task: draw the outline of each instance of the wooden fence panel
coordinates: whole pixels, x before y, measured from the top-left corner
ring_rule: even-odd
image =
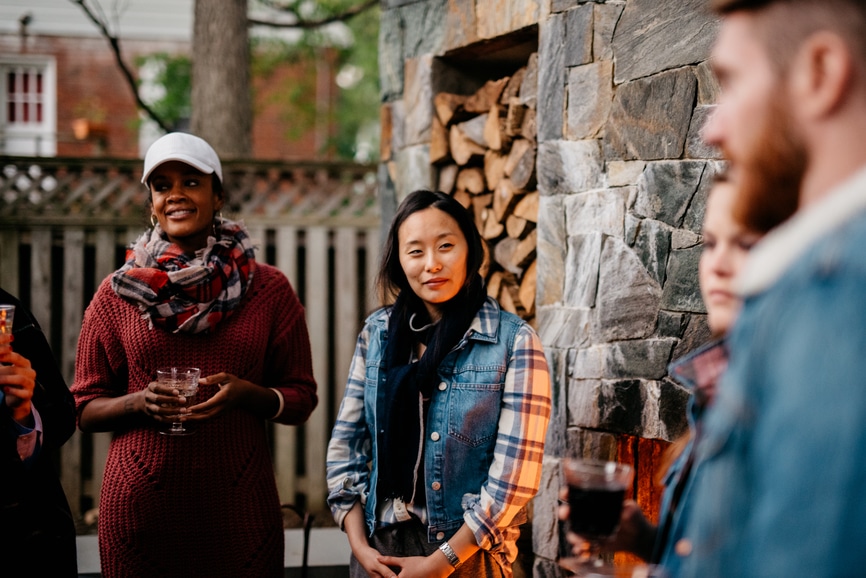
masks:
[[[273,436],[274,450],[274,462],[276,474],[277,487],[282,503],[293,503],[297,500],[298,488],[298,453],[297,449],[298,437],[296,427],[275,427]],[[296,227],[290,226],[281,226],[275,230],[275,248],[276,258],[275,265],[286,275],[293,287],[297,290],[297,258],[298,248]]]
[[[305,295],[306,301],[306,313],[312,351],[317,352],[329,352],[328,327],[328,298],[329,274],[328,267],[329,231],[325,227],[315,226],[307,229],[305,246],[307,263]],[[305,425],[306,443],[305,492],[310,508],[317,510],[324,508],[326,493],[326,484],[324,467],[327,442],[329,438],[328,422],[329,391],[321,384],[327,384],[329,376],[329,363],[326,355],[313,355],[313,365],[314,375],[319,386],[318,390],[319,404]]]
[[[76,227],[63,230],[63,260],[62,327],[60,359],[61,370],[68,384],[72,383],[78,338],[83,317],[81,306],[84,301],[84,293],[85,233],[83,228]],[[65,490],[73,495],[82,495],[82,466],[80,456],[82,452],[82,437],[78,431],[67,443],[66,450],[62,453],[61,480]],[[74,500],[70,503],[74,516],[81,516],[80,500]]]
[[[335,234],[335,322],[334,333],[335,340],[334,375],[335,386],[334,395],[334,412],[331,416],[330,423],[336,418],[336,412],[343,397],[346,379],[350,366],[359,329],[358,324],[359,310],[362,306],[358,297],[358,230],[341,227]]]
[[[19,247],[18,232],[14,230],[0,230],[0,285],[15,296],[19,295]]]
[[[31,286],[30,294],[33,312],[41,327],[49,343],[52,343],[52,316],[53,312],[51,284],[52,230],[46,227],[40,227],[31,231]]]
[[[377,295],[376,278],[378,272],[381,244],[382,246],[379,229],[367,229],[365,248],[366,250],[366,261],[367,265],[366,269],[367,279],[366,287],[367,295],[366,303],[368,312],[372,312],[379,304],[379,296]]]

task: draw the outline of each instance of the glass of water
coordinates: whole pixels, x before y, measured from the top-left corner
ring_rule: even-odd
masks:
[[[200,368],[182,367],[169,367],[157,369],[157,382],[161,385],[170,387],[177,390],[181,397],[185,398],[187,406],[191,405],[197,392],[200,373]],[[193,431],[188,425],[176,418],[167,429],[160,430],[161,434],[176,436],[189,435]]]

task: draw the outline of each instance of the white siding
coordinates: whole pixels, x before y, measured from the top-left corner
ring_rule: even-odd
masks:
[[[89,0],[89,5],[100,4],[112,25],[112,31],[122,38],[164,39],[171,40],[190,40],[192,35],[193,9],[193,0],[97,0]],[[1,0],[0,5],[0,34],[18,34],[20,17],[28,13],[33,16],[27,30],[32,34],[66,36],[99,36],[98,31],[79,6],[69,0]],[[118,8],[122,9],[119,21],[119,29],[115,28],[116,20],[112,14]]]

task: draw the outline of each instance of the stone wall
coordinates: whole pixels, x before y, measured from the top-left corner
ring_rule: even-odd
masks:
[[[557,457],[576,455],[636,460],[642,487],[649,487],[660,447],[642,440],[673,440],[685,430],[686,393],[666,377],[668,363],[708,338],[705,316],[697,285],[697,265],[705,197],[718,163],[716,153],[701,144],[698,133],[718,93],[706,62],[717,24],[705,11],[705,0],[417,0],[383,0],[380,32],[383,138],[380,185],[385,223],[401,197],[415,188],[437,186],[438,176],[428,157],[433,92],[447,88],[468,94],[488,79],[493,63],[516,69],[522,58],[537,49],[537,174],[539,195],[536,321],[552,370],[554,404],[542,487],[534,507],[534,576],[560,576],[555,561],[561,548],[555,512],[559,475]],[[529,34],[535,42],[509,62],[509,45],[524,45]]]

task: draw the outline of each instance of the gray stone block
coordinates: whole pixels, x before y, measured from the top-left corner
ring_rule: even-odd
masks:
[[[702,239],[701,235],[692,232],[688,230],[681,229],[677,229],[673,231],[671,238],[671,248],[675,250],[684,249],[696,246],[701,243]]]
[[[567,400],[565,396],[565,385],[567,378],[567,351],[562,349],[546,348],[545,355],[548,363],[552,385],[551,392],[552,411],[545,441],[545,455],[560,456],[566,451],[567,409]]]
[[[569,415],[569,423],[576,426],[602,430],[613,433],[622,433],[630,435],[640,435],[643,430],[644,389],[640,380],[636,379],[626,380],[584,380],[570,379],[568,383]]]
[[[538,23],[539,13],[539,2],[535,0],[476,0],[477,25],[479,38],[484,39],[494,38]]]
[[[682,337],[673,352],[672,358],[675,359],[682,357],[698,347],[708,342],[711,337],[710,329],[707,323],[707,316],[703,314],[690,314],[688,318],[687,324]]]
[[[672,442],[688,432],[688,424],[686,416],[688,402],[690,394],[687,390],[667,378],[659,383],[660,392],[658,410],[658,418],[662,425],[664,434],[663,438]]]
[[[557,559],[559,555],[560,525],[557,513],[558,505],[558,496],[561,485],[560,460],[554,457],[548,457],[547,451],[543,460],[541,478],[538,492],[533,501],[533,549],[537,556],[550,559]]]
[[[379,26],[378,56],[380,89],[381,99],[387,102],[401,97],[404,84],[403,77],[404,54],[403,49],[404,29],[402,16],[399,9],[382,10]]]
[[[604,365],[606,350],[604,346],[592,346],[590,347],[573,350],[569,350],[567,362],[568,364],[568,377],[573,379],[582,380],[597,380],[604,377]]]
[[[550,10],[553,13],[559,12],[563,12],[577,6],[586,0],[552,0]]]
[[[700,62],[708,58],[718,27],[718,20],[707,11],[705,0],[685,0],[671,1],[649,0],[629,0],[616,27],[613,39],[613,49],[617,63],[616,72],[616,82],[620,83],[643,77],[676,67]]]
[[[708,195],[714,183],[715,175],[717,171],[721,170],[723,163],[718,161],[708,161],[701,177],[700,182],[686,213],[682,225],[683,228],[696,234],[700,234],[702,230],[705,213],[706,201]]]
[[[702,137],[702,129],[712,113],[715,109],[715,105],[700,105],[695,108],[692,116],[689,129],[686,140],[685,153],[685,158],[706,159],[722,159],[721,151],[716,147],[707,144]]]
[[[667,374],[667,366],[671,359],[671,354],[677,341],[673,338],[652,338],[650,339],[620,341],[602,346],[603,356],[603,378],[627,378],[660,379]]]
[[[612,81],[613,61],[602,61],[572,68],[568,72],[568,84],[567,125],[566,135],[569,140],[577,140],[595,137],[599,135],[607,121],[613,98],[613,88]]]
[[[581,307],[590,308],[595,305],[598,282],[602,241],[603,237],[600,232],[570,236],[568,240],[568,252],[566,258],[565,292],[563,298],[565,305],[572,307]]]
[[[635,252],[642,262],[651,276],[657,281],[660,286],[664,285],[667,261],[671,248],[671,231],[669,227],[659,221],[646,219],[642,220],[635,239],[634,246]]]
[[[593,32],[593,4],[586,4],[565,12],[565,30],[566,34],[565,43],[565,65],[569,67],[582,65],[592,62],[593,58],[592,52]]]
[[[605,129],[604,146],[606,160],[645,160],[676,159],[682,156],[694,103],[697,82],[690,68],[681,68],[623,84],[617,88]]]
[[[539,143],[562,138],[564,121],[566,76],[564,42],[565,34],[565,19],[563,13],[552,15],[539,24],[538,79],[537,121],[538,125],[537,138]]]
[[[407,5],[400,8],[405,32],[403,58],[414,58],[426,54],[442,54],[445,38],[445,28],[443,24],[447,19],[449,12],[449,0],[425,0],[425,1]]]
[[[624,220],[629,192],[627,188],[615,188],[590,191],[567,196],[564,200],[564,205],[566,213],[566,229],[569,236],[599,232],[619,238],[624,238]]]
[[[698,82],[698,105],[707,105],[716,104],[721,91],[718,81],[710,66],[709,61],[703,61],[695,67],[695,72]]]
[[[536,306],[553,305],[562,301],[564,287],[565,263],[567,240],[562,195],[539,197],[539,210],[537,248],[537,285]]]
[[[584,309],[546,306],[537,308],[536,316],[539,335],[545,348],[551,347],[561,349],[567,349],[575,347],[586,347],[594,341],[593,324],[594,311],[590,309]]]
[[[663,311],[659,311],[657,333],[659,337],[668,337],[681,338],[685,329],[687,319],[687,315],[683,313]]]
[[[407,60],[404,65],[404,83],[403,100],[406,112],[405,117],[405,145],[429,144],[434,111],[433,104],[432,73],[433,56],[428,54]]]
[[[636,184],[646,165],[646,162],[641,160],[629,161],[618,161],[614,160],[606,163],[607,184],[612,187],[633,185]]]
[[[421,188],[432,189],[435,185],[434,175],[429,160],[429,145],[415,145],[403,149],[395,154],[395,170],[394,181],[398,204],[411,192]]]
[[[596,330],[600,341],[613,341],[645,338],[651,335],[655,329],[657,314],[661,297],[661,289],[657,283],[649,274],[637,256],[622,240],[607,236],[603,245],[599,279],[599,289],[596,304],[598,314]]]
[[[624,240],[628,246],[633,248],[636,241],[642,220],[629,212],[625,215],[625,231]]]
[[[594,24],[593,57],[595,61],[604,60],[613,60],[613,52],[612,43],[614,31],[624,8],[624,4],[614,3],[598,3],[594,5]]]
[[[477,21],[475,7],[475,0],[449,0],[448,4],[449,8],[445,28],[444,48],[446,51],[452,49],[466,46],[475,42],[478,40],[477,29]]]
[[[698,267],[702,246],[697,246],[691,248],[672,251],[670,257],[667,270],[667,279],[662,294],[661,307],[667,310],[700,313],[705,313],[705,308],[701,297],[698,280]]]
[[[400,98],[389,103],[391,114],[392,131],[391,146],[391,153],[392,157],[406,146],[406,114],[404,100]]]
[[[681,226],[694,196],[699,187],[706,163],[695,161],[664,161],[648,164],[638,182],[636,202],[633,209],[637,215],[661,221],[676,228]]]
[[[539,143],[537,161],[538,188],[541,195],[570,194],[600,188],[602,181],[602,163],[600,145],[595,139],[585,141],[551,141]]]
[[[596,459],[606,461],[617,460],[618,441],[615,435],[608,433],[575,427],[570,427],[567,432],[567,446],[568,450],[565,456],[575,458]]]

